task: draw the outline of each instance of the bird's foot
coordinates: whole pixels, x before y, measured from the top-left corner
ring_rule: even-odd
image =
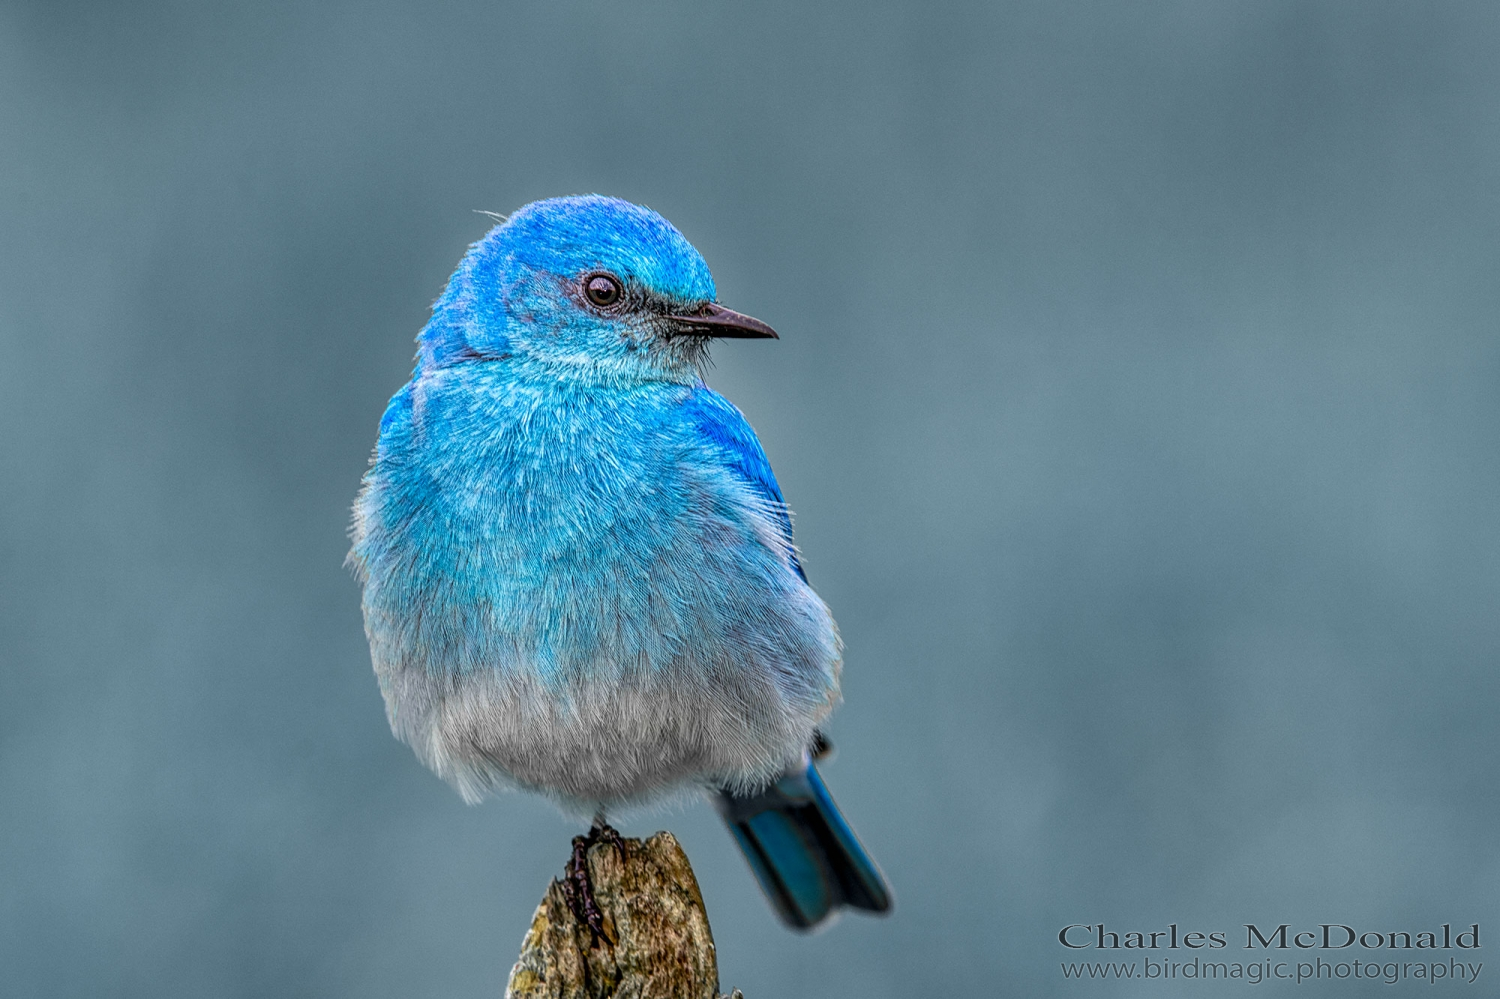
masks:
[[[570,908],[577,919],[588,927],[594,944],[605,938],[602,913],[599,909],[593,893],[587,865],[587,852],[590,838],[583,836],[575,836],[572,841],[573,850],[562,885],[564,894]]]
[[[614,847],[620,857],[624,859],[624,843],[619,831],[601,819],[597,819],[591,829],[588,837],[589,845],[600,842],[609,844]]]
[[[575,917],[588,927],[594,944],[602,939],[608,941],[604,926],[603,915],[595,899],[587,862],[587,850],[596,843],[604,842],[614,846],[623,859],[624,844],[617,830],[601,820],[595,823],[587,836],[575,836],[572,841],[573,850],[562,885],[565,897]]]

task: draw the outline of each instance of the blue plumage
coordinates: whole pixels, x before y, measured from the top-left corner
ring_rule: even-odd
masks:
[[[715,801],[768,899],[787,924],[803,929],[815,927],[841,905],[884,913],[891,905],[890,893],[879,870],[859,842],[829,794],[814,764],[806,759],[801,768],[792,770],[757,795],[738,795],[721,791]]]
[[[777,518],[792,566],[802,579],[806,580],[793,544],[791,521],[778,483],[756,436],[738,409],[717,393],[703,387],[691,394],[682,415],[694,424],[705,441],[723,449],[727,467],[740,476],[755,490]]]
[[[717,305],[708,265],[676,229],[654,211],[594,195],[528,204],[470,248],[420,334],[416,370],[383,415],[375,458],[356,504],[351,561],[361,579],[367,635],[393,730],[471,802],[500,787],[526,787],[583,813],[648,801],[691,787],[719,789],[726,816],[778,910],[796,925],[812,925],[841,903],[879,910],[889,905],[883,883],[827,796],[805,753],[837,699],[842,649],[833,620],[802,574],[782,494],[756,436],[737,409],[701,381],[708,342],[715,336],[775,336],[768,326]],[[733,803],[757,801],[753,817]]]

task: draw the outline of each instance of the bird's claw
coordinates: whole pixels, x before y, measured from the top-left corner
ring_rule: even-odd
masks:
[[[609,844],[615,848],[619,856],[623,859],[625,850],[624,842],[618,831],[606,822],[596,821],[590,831],[588,838],[589,845],[600,842]]]
[[[588,927],[593,943],[609,939],[605,931],[603,917],[594,894],[587,862],[588,849],[600,841],[614,846],[623,859],[624,843],[617,830],[604,822],[596,822],[587,836],[575,836],[572,841],[573,850],[562,885],[564,895],[574,916]]]

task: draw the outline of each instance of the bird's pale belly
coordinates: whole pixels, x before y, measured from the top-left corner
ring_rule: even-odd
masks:
[[[463,594],[434,587],[436,600],[421,609],[425,622],[451,622],[445,641],[430,633],[418,644],[428,653],[420,660],[404,655],[375,656],[393,725],[427,763],[472,800],[501,785],[535,789],[584,808],[646,800],[694,783],[746,788],[764,784],[797,758],[836,697],[837,637],[821,601],[799,581],[779,589],[754,576],[726,577],[726,569],[742,570],[745,560],[716,558],[710,548],[668,545],[649,558],[610,558],[597,548],[553,560],[556,571],[519,578],[503,571],[508,559],[493,562],[484,589],[475,591],[472,561]],[[748,611],[764,630],[748,631],[742,626]]]

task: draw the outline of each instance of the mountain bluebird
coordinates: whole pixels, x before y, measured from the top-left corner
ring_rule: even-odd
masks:
[[[837,702],[842,647],[833,619],[801,569],[783,496],[757,438],[739,411],[702,381],[710,339],[776,337],[770,326],[717,304],[711,273],[699,252],[660,214],[621,200],[589,195],[528,204],[469,248],[420,335],[415,371],[382,416],[376,453],[356,503],[350,560],[363,586],[363,611],[373,662],[394,733],[469,802],[501,787],[541,791],[569,809],[598,817],[591,838],[611,835],[604,813],[697,787],[709,790],[775,909],[790,925],[811,928],[843,904],[881,913],[891,905],[884,880],[839,813],[812,762],[823,740],[816,730]]]

